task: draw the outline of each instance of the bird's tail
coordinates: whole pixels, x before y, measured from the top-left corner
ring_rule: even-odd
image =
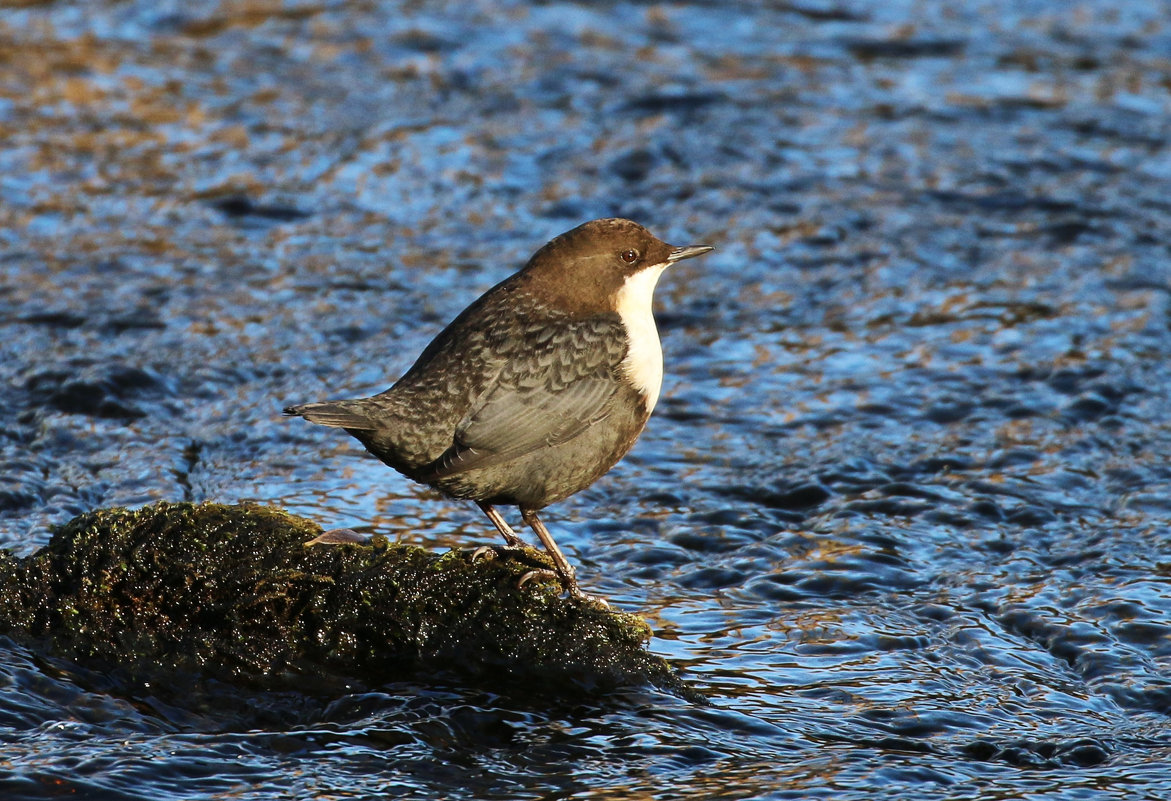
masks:
[[[318,402],[286,407],[283,411],[285,415],[302,417],[311,422],[325,426],[342,428],[350,430],[373,430],[376,426],[370,414],[370,410],[365,399]]]

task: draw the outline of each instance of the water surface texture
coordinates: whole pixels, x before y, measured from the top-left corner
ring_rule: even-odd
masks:
[[[270,799],[778,798],[1054,799],[1171,798],[1171,201],[1171,11],[1149,0],[915,2],[911,0],[712,3],[33,2],[0,11],[0,541],[23,555],[46,543],[52,526],[94,507],[172,500],[260,500],[322,521],[440,549],[494,541],[478,510],[411,486],[342,434],[278,417],[283,404],[384,390],[450,317],[554,235],[595,216],[631,216],[674,244],[711,243],[719,249],[668,271],[657,294],[667,367],[663,397],[640,444],[607,478],[545,514],[587,588],[646,616],[657,631],[651,647],[679,664],[713,702],[707,708],[650,692],[559,706],[450,687],[392,686],[336,697],[161,686],[113,696],[96,676],[7,642],[0,653],[0,785],[6,798]]]

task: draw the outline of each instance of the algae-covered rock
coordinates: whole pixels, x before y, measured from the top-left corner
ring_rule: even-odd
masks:
[[[135,678],[165,670],[194,671],[260,687],[316,686],[326,677],[347,677],[371,683],[441,677],[474,684],[568,693],[644,684],[687,692],[665,661],[647,652],[648,626],[637,617],[562,598],[558,588],[533,581],[518,589],[518,580],[541,555],[473,561],[470,554],[454,551],[442,555],[376,538],[371,544],[305,545],[321,532],[317,525],[269,507],[164,503],[136,510],[107,509],[80,516],[56,532],[48,546],[23,560],[0,555],[0,633],[36,643],[58,657],[113,666]]]

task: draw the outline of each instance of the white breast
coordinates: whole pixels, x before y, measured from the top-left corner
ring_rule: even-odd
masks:
[[[659,397],[663,375],[663,359],[661,346],[652,311],[653,292],[659,278],[667,264],[646,268],[628,277],[617,297],[617,310],[626,329],[629,342],[629,350],[621,366],[628,379],[644,395],[649,413],[654,407]]]

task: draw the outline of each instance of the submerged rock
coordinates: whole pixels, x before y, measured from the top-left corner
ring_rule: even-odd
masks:
[[[553,694],[601,692],[623,686],[650,685],[685,695],[692,695],[666,662],[645,649],[651,631],[641,618],[562,598],[558,587],[531,582],[518,589],[518,578],[545,558],[536,551],[514,558],[472,561],[471,555],[455,550],[442,555],[376,538],[369,544],[305,545],[322,532],[317,525],[275,509],[244,505],[162,503],[136,510],[106,509],[79,516],[55,532],[48,546],[22,560],[0,551],[0,632],[87,666],[110,666],[129,681],[140,681],[164,671],[194,672],[258,688],[324,687],[340,680],[375,684],[424,678]]]

